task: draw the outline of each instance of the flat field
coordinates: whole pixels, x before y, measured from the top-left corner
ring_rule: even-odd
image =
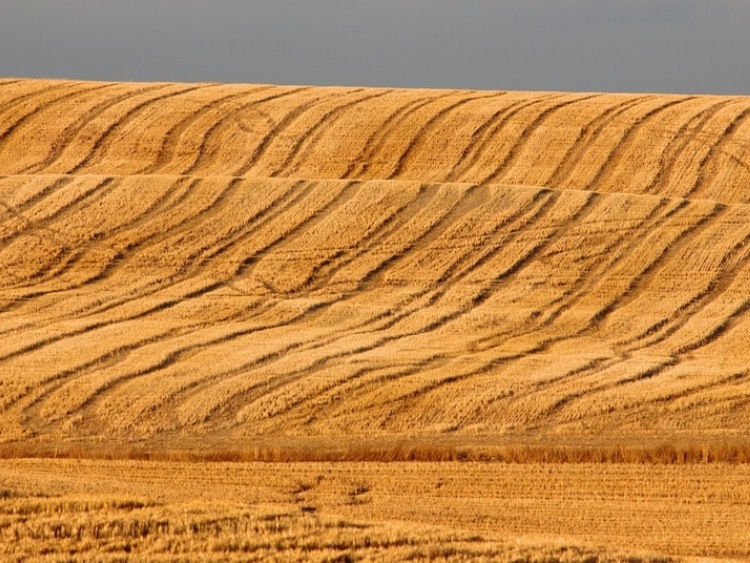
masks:
[[[120,556],[126,544],[142,555],[176,557],[214,541],[216,558],[234,556],[251,529],[263,529],[274,538],[250,548],[261,557],[364,557],[523,558],[614,558],[633,554],[748,558],[746,477],[750,454],[750,98],[745,97],[154,83],[150,84],[4,79],[0,81],[0,437],[3,532],[23,554],[47,554],[46,519],[71,517],[83,527],[65,540],[67,548]],[[205,469],[213,476],[226,472],[255,492],[247,498],[221,491],[204,507],[198,478],[175,478],[201,469],[207,461],[233,461]],[[321,469],[336,475],[358,474],[366,491],[350,496],[344,483],[311,487]],[[90,473],[90,490],[51,478],[75,469]],[[128,544],[145,517],[174,523]],[[229,528],[201,528],[227,509]],[[281,484],[266,491],[253,475],[277,476]],[[123,509],[133,518],[119,528],[108,511]],[[435,467],[457,486],[437,486],[430,473]],[[326,547],[334,527],[346,549]],[[288,481],[299,478],[302,489],[290,501]],[[316,548],[283,543],[308,536]],[[147,494],[125,487],[142,479]],[[178,504],[189,503],[197,512],[181,513]],[[572,499],[566,480],[583,495]]]
[[[5,460],[0,463],[0,484],[5,492],[0,502],[0,539],[6,555],[49,556],[108,554],[115,559],[127,545],[133,552],[153,559],[187,556],[226,559],[396,560],[467,559],[533,561],[661,561],[692,556],[741,559],[750,557],[750,470],[747,466],[707,465],[690,466],[625,464],[374,463],[202,463],[65,460]]]

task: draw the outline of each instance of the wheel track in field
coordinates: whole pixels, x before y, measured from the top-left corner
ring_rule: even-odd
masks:
[[[750,309],[750,298],[736,298],[750,263],[750,232],[736,226],[748,213],[733,204],[747,198],[736,187],[749,169],[742,153],[750,111],[739,98],[578,96],[445,91],[408,96],[394,90],[285,88],[268,86],[218,92],[215,86],[151,86],[173,98],[144,102],[100,85],[56,84],[21,95],[20,111],[6,123],[0,149],[33,134],[33,128],[66,106],[77,108],[45,155],[14,162],[6,151],[4,183],[14,169],[43,173],[83,149],[71,176],[49,177],[48,184],[3,184],[0,256],[7,259],[0,315],[4,366],[23,366],[67,345],[143,326],[123,341],[88,346],[81,356],[35,376],[42,384],[27,390],[15,379],[2,391],[4,410],[15,409],[26,428],[61,434],[73,416],[92,417],[92,433],[116,427],[102,414],[115,407],[123,436],[148,428],[223,431],[227,429],[305,432],[311,416],[358,430],[368,426],[351,415],[359,407],[380,432],[414,424],[419,430],[450,417],[448,395],[459,393],[458,425],[521,416],[526,424],[617,423],[689,398],[712,412],[742,404],[743,371],[728,367],[726,377],[694,374],[694,352],[714,355],[740,342]],[[148,197],[132,215],[98,221],[95,209],[114,210],[126,181],[113,169],[95,179],[80,174],[117,166],[144,171]],[[560,185],[627,191],[661,196],[652,200],[592,192],[572,196],[537,188],[442,185],[443,180],[470,177],[493,181],[514,178]],[[662,275],[688,274],[696,267],[701,277],[682,285],[683,298],[658,305],[659,317],[627,324],[627,316],[659,296]],[[91,148],[78,140],[87,122],[114,113],[118,105],[128,111],[109,123]],[[698,171],[687,192],[713,198],[713,202],[663,197]],[[574,350],[580,341],[584,354],[555,368],[550,363],[557,350]],[[219,176],[177,176],[151,183],[151,174],[178,169]],[[201,373],[194,363],[226,353],[233,359]],[[35,235],[42,244],[37,264],[21,254]],[[411,182],[377,187],[360,181],[385,175]],[[441,349],[439,340],[474,327],[477,333]],[[136,147],[136,127],[154,124],[146,145]],[[538,406],[514,413],[506,388],[515,389],[517,403]],[[102,226],[87,242],[75,222]],[[652,151],[632,179],[624,176],[648,148]],[[523,381],[521,369],[544,366],[545,374]],[[159,378],[185,376],[158,395]],[[596,150],[603,150],[604,166],[588,166]],[[0,96],[0,121],[14,103]],[[369,109],[377,114],[371,127],[358,114]],[[392,197],[371,196],[379,190],[405,190]],[[261,178],[267,173],[289,182],[283,186]],[[157,396],[138,399],[138,386]],[[336,144],[339,135],[352,135],[350,144]],[[502,316],[517,301],[525,309]],[[643,406],[634,401],[639,389],[645,390]],[[244,125],[257,115],[260,129]],[[543,287],[536,306],[530,294]],[[629,125],[615,137],[608,129]],[[691,172],[678,177],[683,160]],[[317,183],[304,178],[321,170]],[[511,320],[495,325],[484,317]],[[722,386],[735,386],[722,400]],[[434,412],[414,411],[434,403]],[[575,122],[578,131],[559,130]]]
[[[350,182],[345,185],[343,190],[331,201],[325,206],[287,233],[280,239],[272,243],[266,248],[259,252],[260,255],[271,250],[276,244],[297,232],[305,226],[309,226],[314,223],[321,220],[321,216],[332,209],[342,204],[341,203],[354,195],[345,193],[349,191],[349,188],[357,187],[357,182]],[[102,387],[97,392],[98,396],[96,400],[100,400],[102,396],[105,392],[111,392],[134,377],[138,377],[142,375],[140,372],[135,374],[126,374],[122,376]],[[173,358],[178,358],[178,353],[172,356],[169,362],[157,363],[156,370],[161,369],[172,363]],[[220,287],[224,285],[224,282],[218,282],[215,287]],[[192,298],[199,296],[195,295],[190,297]],[[91,404],[92,401],[86,404]]]
[[[199,386],[204,390],[206,385],[214,381],[224,379],[233,375],[243,374],[249,369],[256,365],[255,361],[236,369],[229,373],[221,374],[213,377],[209,380],[204,382],[197,382],[189,388],[191,390]],[[309,308],[304,314],[299,316],[298,319],[307,316],[313,312],[317,313],[323,310],[327,307],[334,304],[340,300],[339,298],[329,303],[324,303],[321,305],[315,305]],[[253,329],[249,332],[243,330],[235,336],[242,336],[258,330],[265,330],[271,328],[277,328],[286,325],[286,321],[285,323],[268,326],[257,329]],[[269,358],[262,358],[262,365],[270,360],[277,359],[281,354],[275,354]],[[305,345],[307,343],[303,342],[286,350],[288,352]],[[281,238],[276,240],[282,245],[284,240]]]
[[[674,176],[679,158],[687,151],[690,144],[695,142],[692,131],[700,132],[711,119],[715,117],[718,112],[735,102],[731,100],[726,100],[716,103],[693,116],[677,130],[661,155],[660,166],[653,178],[643,191],[647,193],[664,194],[664,187],[672,184],[668,180]]]
[[[400,106],[388,116],[383,122],[367,139],[362,150],[352,158],[349,165],[342,175],[345,179],[361,178],[367,174],[376,158],[383,151],[389,137],[414,114],[424,107],[430,104],[454,95],[454,91],[435,97],[420,97]]]
[[[62,88],[68,88],[74,91],[53,98],[50,100],[42,100],[32,105],[31,109],[22,115],[0,132],[0,158],[5,150],[8,143],[13,137],[14,133],[21,128],[34,121],[39,115],[48,110],[55,109],[53,105],[87,94],[92,91],[101,90],[113,86],[109,84],[93,86],[74,82],[72,83],[66,83]],[[58,86],[43,90],[42,95],[59,90]],[[15,107],[11,102],[10,107]],[[38,96],[32,96],[31,100]]]
[[[244,111],[253,110],[264,117],[273,127],[273,120],[260,109],[265,102],[272,102],[287,97],[306,92],[311,89],[304,87],[296,87],[298,88],[283,89],[283,91],[262,97],[242,104],[238,107],[230,110],[226,110],[224,116],[216,120],[206,131],[202,136],[201,140],[198,144],[197,153],[192,163],[182,169],[181,173],[188,175],[195,174],[210,168],[211,157],[208,152],[208,146],[214,137],[218,137],[223,130]]]
[[[103,306],[99,305],[98,309],[88,311],[79,309],[74,312],[66,314],[66,318],[83,318],[80,316],[88,313],[87,317],[98,312],[100,314],[120,305],[126,304],[135,299],[143,298],[146,294],[129,295],[122,297],[114,304],[110,303]],[[63,334],[55,337],[55,338],[44,341],[44,345],[50,344],[61,340],[69,336],[68,334]],[[168,236],[171,231],[165,233],[156,233],[147,238]],[[70,286],[60,290],[62,291],[80,288],[82,286]],[[100,328],[107,325],[100,322],[102,321],[97,321],[93,326]],[[124,320],[132,320],[137,317],[131,317]],[[174,206],[179,204],[179,200],[174,202]],[[0,361],[7,359],[4,355]],[[77,332],[75,335],[81,334],[83,332]],[[190,183],[195,186],[197,182]],[[84,332],[89,329],[86,328],[82,331]],[[31,296],[36,298],[36,295]],[[187,197],[188,193],[184,195]],[[170,206],[167,211],[172,207]]]
[[[233,181],[227,179],[227,186],[200,210],[198,216],[192,216],[165,232],[158,232],[149,237],[151,245],[175,234],[175,229],[183,230],[205,222],[205,217],[220,214],[221,200],[227,198],[228,189],[233,185],[237,189],[237,180]],[[89,316],[94,313],[100,314],[124,304],[149,296],[149,293],[142,292],[134,295],[132,294],[114,303],[110,303],[93,311],[89,311]],[[177,305],[180,301],[170,298],[164,302],[136,315],[111,321],[116,323],[130,321],[143,317],[154,311],[163,310],[168,304],[172,306]],[[70,335],[64,334],[45,341],[45,345],[58,342],[70,336],[77,336],[88,330],[88,328]],[[98,329],[108,326],[112,322],[97,322],[94,326]],[[162,291],[170,285],[159,284],[155,291]],[[147,241],[138,241],[129,250],[133,250],[135,246],[140,246]],[[108,269],[111,276],[116,265]],[[67,289],[80,289],[81,286],[75,286]],[[177,279],[175,283],[178,283],[184,279]],[[0,361],[7,358],[1,357]]]
[[[180,178],[175,185],[188,183],[189,184],[184,193],[177,195],[172,202],[167,202],[163,212],[168,212],[181,204],[185,199],[189,197],[192,190],[200,183],[199,179],[187,182],[186,178]],[[45,295],[50,292],[58,293],[62,291],[73,290],[82,285],[62,285],[62,287],[57,287],[46,291],[32,290],[32,293],[18,297],[22,299],[32,296],[36,297]],[[127,244],[119,248],[116,242],[110,242],[110,248],[116,248],[115,252],[121,252],[127,250],[132,249],[132,245]],[[144,226],[153,221],[153,218],[145,217],[135,221],[134,225]],[[161,234],[167,234],[158,232],[145,238],[152,238]],[[79,309],[72,314],[76,315],[84,309]],[[166,194],[165,197],[170,198],[170,194]]]
[[[119,307],[125,307],[134,300],[141,299],[151,296],[185,280],[187,276],[183,275],[182,277],[174,276],[170,279],[149,283],[138,289],[138,293],[128,295],[109,302],[96,303],[94,309],[76,311],[75,316],[100,314],[115,310]],[[62,335],[57,338],[45,341],[45,344],[51,344],[69,336],[76,336],[89,330],[105,328],[114,324],[130,321],[145,317],[151,313],[163,311],[181,303],[174,297],[165,298],[158,304],[136,314],[104,322],[98,321],[71,335]],[[147,243],[152,246],[176,234],[174,230],[185,225],[198,225],[205,221],[204,213],[211,209],[215,209],[215,200],[206,204],[199,211],[199,216],[193,216],[176,224],[165,232],[156,231],[147,237],[131,244],[126,250],[132,250],[139,247],[144,247]],[[121,263],[115,263],[106,274],[113,275],[113,270],[120,267]],[[186,193],[183,198],[173,203],[172,207],[180,204],[190,194]],[[269,208],[264,208],[258,215],[262,220],[262,215],[269,212]],[[190,183],[192,188],[196,187],[198,181],[194,180]],[[287,192],[280,197],[285,197],[290,193]],[[195,266],[190,273],[195,273]],[[221,197],[220,193],[217,197]]]
[[[479,125],[473,132],[457,161],[450,169],[446,177],[449,182],[465,180],[465,173],[475,165],[483,153],[483,150],[508,121],[524,109],[537,105],[561,95],[551,95],[542,99],[530,100],[518,100],[493,112],[491,116]]]
[[[534,354],[538,354],[547,350],[554,344],[579,337],[594,329],[601,321],[606,314],[602,315],[602,311],[606,311],[611,303],[591,319],[587,326],[571,334],[561,334],[556,337],[543,339],[523,352],[494,359],[474,370],[464,374],[451,376],[441,381],[433,381],[421,389],[414,389],[408,396],[411,401],[420,395],[432,392],[444,385],[462,383],[475,376],[486,374],[504,364]],[[666,216],[659,217],[654,213],[647,217],[647,221],[659,220],[664,221],[669,215],[669,210]],[[529,330],[536,332],[545,325],[549,326],[553,320],[548,319],[542,325],[538,325]],[[631,253],[624,251],[617,257],[617,261]],[[506,338],[502,338],[495,345],[502,345]],[[484,343],[483,350],[494,346],[486,346],[490,343]],[[559,384],[562,379],[557,379],[554,383]],[[600,369],[600,365],[594,369]],[[581,376],[577,372],[575,376]],[[538,386],[537,391],[542,390]]]
[[[206,104],[183,119],[167,131],[163,137],[162,145],[153,163],[140,170],[137,174],[149,175],[158,173],[167,165],[175,161],[175,155],[179,147],[181,137],[195,124],[212,112],[219,112],[223,109],[225,113],[234,114],[228,110],[227,105],[269,90],[274,87],[268,86],[262,86],[248,90],[223,96]],[[243,104],[242,108],[247,107]]]
[[[161,304],[155,308],[144,312],[140,315],[134,317],[124,318],[119,318],[113,321],[117,323],[135,320],[140,317],[150,314],[157,311],[163,311],[168,307],[173,306],[182,302],[182,299],[174,299],[170,302]],[[62,335],[52,340],[47,341],[34,345],[34,350],[38,349],[42,346],[46,346],[54,342],[57,342],[67,337],[74,336],[69,334],[67,335]],[[98,329],[105,327],[110,323],[99,323],[94,327],[88,327],[76,333],[76,336],[84,333],[95,328]],[[217,206],[212,204],[208,206],[213,212],[218,213]],[[21,350],[13,354],[14,357],[21,354],[28,350]],[[6,360],[13,356],[6,356],[0,360]],[[235,184],[240,180],[234,180]],[[189,297],[196,297],[194,294]],[[227,195],[225,191],[223,195]]]
[[[342,359],[352,355],[372,351],[387,344],[391,344],[403,339],[431,332],[445,324],[465,314],[479,304],[473,299],[469,306],[453,312],[433,322],[415,330],[394,334],[383,335],[375,341],[364,347],[360,347],[353,351],[346,351],[316,360],[311,367],[301,373],[280,376],[281,381],[278,386],[279,389],[301,380],[317,371],[333,360]],[[521,267],[523,262],[529,261],[530,255],[523,256],[505,271],[500,273],[497,277],[501,278],[512,273]],[[428,307],[433,304],[448,291],[449,287],[445,287],[431,292],[426,306]],[[533,213],[531,222],[544,215],[552,202],[546,201]],[[386,324],[386,329],[392,329],[396,324],[410,316],[415,311],[410,311],[400,315]],[[516,220],[530,210],[525,209],[513,215]],[[474,264],[472,269],[478,268],[487,259],[486,255],[483,259]],[[356,334],[355,329],[350,329],[346,334]],[[457,284],[457,280],[453,279],[449,285]],[[462,275],[466,276],[472,270],[467,270]],[[378,332],[382,333],[385,328],[381,328]],[[537,249],[532,249],[531,256]],[[244,400],[245,394],[240,390]],[[311,349],[306,347],[306,352]],[[532,199],[535,203],[537,198]]]
[[[125,129],[130,122],[134,121],[136,117],[147,109],[152,105],[162,101],[208,87],[208,86],[197,85],[195,86],[180,86],[178,90],[174,92],[169,92],[143,101],[126,111],[126,113],[118,118],[106,128],[102,134],[96,139],[87,154],[83,155],[80,161],[67,171],[67,173],[74,174],[81,172],[95,162],[97,158],[108,150],[115,141],[116,135]]]
[[[716,169],[710,173],[707,172],[709,164],[714,161],[723,153],[728,152],[727,147],[733,141],[737,131],[745,122],[750,116],[750,107],[747,107],[735,116],[726,126],[699,164],[699,173],[694,183],[688,189],[684,197],[693,197],[697,193],[701,192],[704,186],[712,186],[715,178],[718,174],[718,170]],[[744,201],[750,200],[747,196]]]
[[[711,213],[703,217],[689,227],[672,243],[665,247],[658,257],[634,278],[623,295],[603,309],[605,313],[596,319],[598,324],[612,311],[625,305],[629,302],[637,298],[632,292],[635,287],[644,283],[659,274],[655,271],[659,264],[664,262],[670,254],[674,254],[677,250],[690,244],[690,239],[695,238],[703,230],[720,219],[725,208],[717,205]],[[638,382],[658,376],[665,370],[678,364],[681,356],[695,348],[687,348],[672,355],[670,359],[637,373],[618,380],[613,383],[603,383],[575,393],[562,399],[548,415],[574,400],[590,396],[602,391],[607,391],[620,386]],[[607,367],[629,360],[637,350],[642,355],[647,354],[654,344],[643,347],[632,347],[619,353],[620,357],[614,360]]]
[[[648,111],[644,114],[630,127],[625,132],[620,141],[613,146],[603,163],[594,176],[583,189],[596,191],[599,186],[607,185],[606,181],[614,172],[619,166],[624,157],[623,154],[634,144],[634,137],[652,120],[663,112],[677,105],[696,99],[696,97],[683,97],[669,101],[662,102],[659,106]]]
[[[301,104],[294,107],[289,111],[267,132],[256,146],[252,153],[232,174],[236,176],[243,176],[247,174],[258,164],[269,149],[270,145],[278,138],[283,137],[283,132],[305,115],[305,114],[323,101],[331,100],[343,97],[350,93],[355,93],[365,91],[364,87],[359,89],[336,89],[332,92],[318,96]]]
[[[137,225],[145,225],[151,220],[144,217],[156,212],[165,205],[172,207],[171,201],[175,192],[179,192],[183,184],[187,183],[187,178],[179,178],[160,196],[153,202],[149,206],[141,216],[136,216],[112,229],[93,233],[92,240],[88,240],[73,254],[69,255],[59,263],[51,264],[55,267],[50,270],[47,277],[62,278],[69,272],[74,273],[75,269],[92,250],[100,250],[111,253],[111,257],[104,263],[99,262],[96,266],[98,270],[87,275],[86,279],[73,284],[62,282],[56,287],[48,292],[38,291],[32,295],[39,297],[52,293],[84,289],[97,282],[106,279],[124,259],[124,253],[136,247],[139,243],[135,243],[122,247],[111,242],[97,240],[100,238],[116,236],[124,232],[134,230]],[[70,311],[66,313],[67,318],[77,318],[83,310],[79,308],[75,311]],[[125,177],[119,177],[118,181],[123,181]],[[92,263],[86,261],[85,266]],[[26,296],[18,296],[23,300]],[[55,230],[56,234],[61,230]]]
[[[20,170],[18,174],[32,174],[41,173],[60,158],[66,147],[70,145],[85,126],[87,124],[103,114],[113,106],[129,99],[134,96],[163,89],[165,85],[157,85],[149,87],[144,87],[134,91],[129,90],[123,94],[101,100],[90,109],[84,112],[71,123],[64,128],[52,144],[48,155],[40,162],[31,164]]]
[[[603,391],[609,391],[617,387],[656,377],[667,369],[677,365],[682,355],[696,348],[685,349],[679,351],[668,360],[630,376],[620,379],[613,383],[602,383],[563,397],[558,401],[544,415],[551,416],[575,400],[590,396]],[[570,374],[543,382],[533,388],[533,393],[538,393],[553,386],[557,386],[564,381],[589,375],[594,375],[631,359],[636,351],[642,354],[647,354],[652,347],[663,339],[645,346],[626,348],[619,356],[607,361],[600,360],[592,363],[591,367],[581,370],[576,370]],[[700,231],[719,219],[724,208],[717,206],[713,213],[703,217],[685,231],[679,239],[664,249],[660,256],[644,271],[632,281],[631,285],[643,283],[647,278],[652,278],[658,274],[655,270],[659,262],[663,262],[668,254],[672,254],[679,248],[689,244],[686,238],[696,238]],[[613,310],[629,300],[635,299],[629,288],[616,306],[609,305],[603,310],[608,311]],[[579,333],[572,336],[577,337],[583,333]]]
[[[49,92],[64,89],[69,86],[75,86],[76,82],[62,82],[58,83],[49,84],[38,89],[11,98],[4,102],[0,103],[0,118],[4,117],[4,114],[9,110],[16,110],[20,104],[24,104],[27,100],[32,100],[36,97],[43,96]],[[27,81],[18,81],[20,82],[24,82],[24,85],[28,87]],[[46,82],[41,82],[42,85],[47,84]]]
[[[195,295],[187,295],[180,299],[175,299],[158,305],[136,316],[125,318],[119,318],[111,322],[102,322],[92,326],[86,327],[73,334],[61,335],[45,341],[41,343],[36,343],[27,349],[16,351],[13,355],[0,358],[1,361],[7,360],[20,355],[26,352],[39,350],[40,348],[73,336],[78,336],[92,330],[97,330],[108,326],[113,323],[119,323],[131,321],[148,315],[157,311],[161,312],[171,307],[183,302],[184,299],[197,297],[199,293]],[[216,204],[208,205],[212,212],[218,213]],[[223,192],[223,196],[226,196],[226,192]],[[224,285],[219,282],[218,286]],[[234,181],[235,185],[239,180]]]
[[[676,310],[674,316],[656,323],[643,332],[626,341],[617,343],[628,348],[638,344],[643,347],[650,348],[665,341],[682,328],[693,318],[709,307],[723,296],[738,279],[746,268],[750,265],[750,254],[748,250],[750,246],[750,232],[724,253],[717,269],[718,274],[708,282],[704,290],[695,295],[682,306]]]
[[[595,145],[605,129],[617,119],[634,108],[649,100],[649,96],[639,96],[635,97],[628,97],[625,101],[609,107],[600,115],[586,124],[582,129],[576,141],[566,152],[560,160],[560,164],[546,181],[546,185],[552,188],[559,189],[568,184],[570,179],[586,153]]]
[[[26,215],[31,211],[27,205],[25,210],[21,209],[8,208],[12,215],[22,221],[26,227],[33,225],[32,230],[34,232],[42,231],[51,234],[58,238],[61,234],[50,227],[53,222],[59,218],[74,211],[81,203],[95,201],[114,189],[116,185],[114,177],[104,177],[101,181],[92,185],[88,189],[71,200],[67,202],[50,214],[46,215],[43,219],[35,221],[30,220]],[[6,246],[18,238],[27,234],[27,229],[22,228],[13,233],[8,234],[0,239],[0,243]]]
[[[334,128],[337,121],[348,111],[367,102],[386,96],[394,91],[390,89],[373,93],[368,93],[354,100],[346,102],[328,110],[312,125],[306,129],[305,133],[293,146],[282,162],[269,172],[270,177],[283,176],[296,177],[301,165],[300,160],[304,161],[304,157],[311,149],[326,133]],[[355,90],[354,94],[360,94],[362,90]],[[293,165],[296,159],[297,163]]]
[[[495,165],[494,169],[490,173],[483,176],[478,183],[502,183],[500,178],[505,171],[513,166],[526,145],[529,139],[537,129],[543,125],[546,120],[553,116],[556,112],[569,107],[575,104],[596,98],[596,95],[578,95],[577,99],[569,100],[565,100],[554,104],[538,113],[535,118],[526,125],[521,132],[517,141],[512,146],[501,162]]]
[[[598,254],[602,257],[586,269],[583,275],[576,280],[575,291],[567,291],[546,306],[550,311],[545,312],[539,322],[535,322],[528,327],[527,332],[521,331],[518,336],[525,336],[531,333],[537,333],[542,329],[550,328],[562,315],[571,310],[583,300],[605,276],[607,271],[616,267],[629,256],[637,242],[623,238],[615,238],[612,242],[603,248]],[[647,215],[639,220],[633,229],[645,231],[658,229],[672,214],[688,204],[680,202],[675,206],[669,207],[669,200],[664,199],[659,201]],[[476,341],[477,349],[484,350],[499,345],[503,339],[498,340],[490,338]],[[577,224],[571,224],[566,231],[569,232],[575,228]],[[627,231],[621,231],[624,237]]]
[[[440,122],[448,116],[454,111],[473,102],[500,98],[506,95],[506,92],[501,92],[489,94],[481,94],[478,92],[471,92],[474,97],[468,98],[464,98],[450,104],[434,113],[415,133],[405,149],[398,158],[393,168],[386,176],[387,179],[394,179],[402,176],[408,167],[409,162],[413,155],[414,151],[418,149],[420,144]]]

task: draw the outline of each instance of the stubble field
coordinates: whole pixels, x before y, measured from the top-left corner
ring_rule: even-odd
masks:
[[[1,531],[10,553],[43,554],[52,544],[45,522],[71,517],[83,527],[64,531],[66,549],[107,550],[116,559],[143,523],[162,517],[170,531],[151,527],[131,549],[167,559],[212,544],[216,558],[236,556],[249,535],[269,534],[267,541],[245,546],[260,558],[411,557],[566,559],[675,556],[750,557],[745,488],[750,440],[750,99],[745,97],[494,92],[203,84],[142,84],[0,79],[0,431]],[[191,474],[210,461],[211,480],[226,472],[253,492],[244,498],[222,491],[205,503]],[[90,472],[91,482],[71,481],[49,479],[72,470]],[[336,474],[335,485],[306,488],[325,470]],[[421,491],[439,474],[461,485]],[[143,476],[146,492],[119,484]],[[259,474],[280,482],[266,490],[255,480]],[[306,485],[294,498],[294,478]],[[343,482],[349,472],[362,483]]]

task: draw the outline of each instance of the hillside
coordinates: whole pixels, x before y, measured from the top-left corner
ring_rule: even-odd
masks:
[[[745,441],[750,418],[750,98],[735,97],[497,92],[3,80],[0,88],[0,442],[18,448],[107,443],[114,453],[125,443],[193,450],[314,443],[325,450],[347,442],[443,444],[603,444],[654,441]]]

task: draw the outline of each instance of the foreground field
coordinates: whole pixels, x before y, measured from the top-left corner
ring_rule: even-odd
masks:
[[[531,465],[431,463],[223,464],[7,460],[0,462],[0,545],[15,545],[29,555],[78,553],[121,554],[127,548],[133,557],[148,554],[150,558],[183,556],[245,559],[376,560],[475,559],[529,561],[647,561],[692,556],[750,559],[750,470],[747,466]]]

